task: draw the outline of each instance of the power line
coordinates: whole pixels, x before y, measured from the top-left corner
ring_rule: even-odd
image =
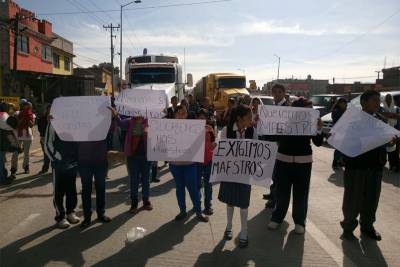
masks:
[[[124,10],[126,11],[130,11],[141,10],[150,9],[167,8],[174,7],[189,6],[200,5],[213,4],[225,2],[231,2],[234,0],[216,0],[212,1],[206,1],[196,2],[177,4],[162,5],[134,8],[128,8]],[[116,12],[120,12],[120,10],[118,9],[110,9],[106,10],[95,10],[79,11],[63,12],[41,13],[36,14],[39,16],[44,16],[63,15],[86,14],[91,13],[95,13]]]
[[[76,11],[79,12],[84,12],[91,15],[90,16],[90,17],[98,22],[101,24],[106,22],[100,18],[95,14],[91,14],[94,12],[91,12],[81,4],[79,2],[75,2],[75,0],[67,0],[68,2],[80,11]]]

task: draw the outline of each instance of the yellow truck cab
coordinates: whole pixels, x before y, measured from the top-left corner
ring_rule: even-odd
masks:
[[[215,111],[218,113],[223,111],[228,105],[228,99],[234,96],[234,98],[246,95],[250,95],[246,88],[246,76],[232,73],[211,73],[199,80],[193,90],[194,97],[197,101],[201,101],[202,98],[207,97],[210,99],[210,103],[214,104]]]

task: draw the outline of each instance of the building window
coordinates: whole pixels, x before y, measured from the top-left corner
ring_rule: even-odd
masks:
[[[42,59],[49,62],[52,62],[52,51],[50,46],[47,46],[43,45],[42,48]]]
[[[54,53],[53,54],[53,64],[54,68],[60,68],[60,56]]]
[[[29,54],[29,40],[27,36],[23,36],[19,35],[18,37],[18,41],[17,48],[18,46],[18,51],[21,52],[28,54]]]
[[[71,65],[70,58],[68,57],[64,57],[64,69],[68,71],[70,70],[70,63]]]

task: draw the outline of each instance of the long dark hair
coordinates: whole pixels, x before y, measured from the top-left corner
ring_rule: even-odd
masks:
[[[337,104],[342,103],[347,103],[347,100],[344,98],[342,97],[338,99],[332,107],[331,112],[332,112],[340,106]]]
[[[229,128],[233,128],[234,123],[238,121],[237,120],[240,116],[241,118],[243,117],[250,113],[251,113],[251,111],[250,107],[246,105],[241,104],[236,107],[232,109],[229,120],[228,126]]]

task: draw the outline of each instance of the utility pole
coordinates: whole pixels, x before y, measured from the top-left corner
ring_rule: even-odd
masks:
[[[17,71],[17,64],[18,46],[19,28],[19,24],[20,16],[18,12],[17,12],[15,16],[13,28],[14,36],[14,42],[13,61],[13,88],[16,93],[17,89],[17,78],[18,80]]]
[[[123,8],[134,3],[136,4],[141,3],[141,0],[137,0],[121,5],[120,6],[120,52],[119,50],[120,58],[120,76],[119,74],[120,79],[120,83],[122,83],[122,64],[123,56],[122,58],[123,52],[123,45],[122,47],[123,39],[122,32],[123,14]]]
[[[278,69],[277,76],[277,80],[279,80],[279,75],[280,77],[279,73],[280,75],[280,56],[279,56],[275,54],[273,55],[278,58]]]
[[[115,35],[113,35],[113,31],[116,30],[118,30],[120,27],[119,23],[118,26],[113,26],[112,22],[111,24],[107,25],[108,26],[103,25],[103,28],[108,29],[110,29],[110,33],[111,47],[111,60],[112,72],[111,70],[112,76],[112,97],[114,97],[114,61],[114,49],[113,38],[117,36]]]

